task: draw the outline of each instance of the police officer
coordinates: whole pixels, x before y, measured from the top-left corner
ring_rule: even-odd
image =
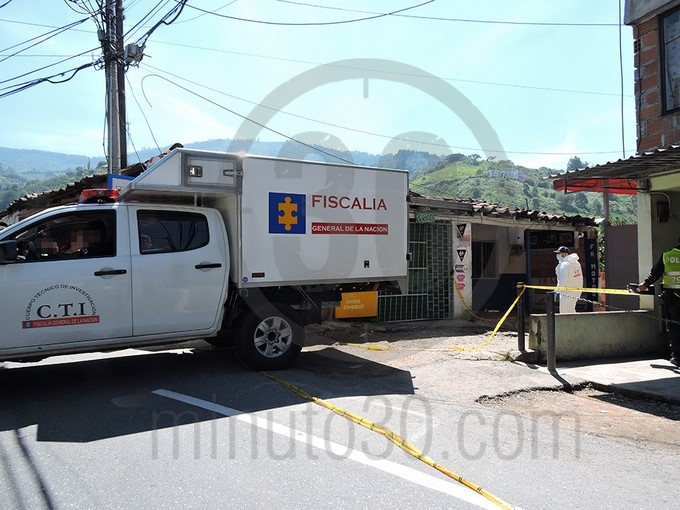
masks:
[[[652,268],[649,274],[637,288],[638,292],[645,292],[656,281],[662,277],[662,285],[663,289],[662,296],[666,318],[666,330],[669,336],[671,353],[670,363],[680,367],[680,238],[676,246],[665,252],[661,256]]]

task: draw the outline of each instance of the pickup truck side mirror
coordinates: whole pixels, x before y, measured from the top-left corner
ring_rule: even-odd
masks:
[[[7,264],[11,263],[16,262],[18,253],[16,240],[8,240],[4,241],[0,241],[0,264]]]

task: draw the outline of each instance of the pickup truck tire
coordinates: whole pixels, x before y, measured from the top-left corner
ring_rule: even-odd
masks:
[[[276,370],[284,368],[292,362],[300,352],[304,343],[305,330],[294,310],[287,305],[277,303],[273,303],[253,311],[249,310],[241,322],[235,342],[236,354],[246,365],[255,370]]]

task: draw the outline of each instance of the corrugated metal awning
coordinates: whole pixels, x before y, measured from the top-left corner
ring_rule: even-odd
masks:
[[[667,147],[644,152],[626,159],[621,159],[617,161],[586,168],[549,177],[553,180],[553,186],[554,190],[579,191],[602,191],[606,190],[612,193],[634,194],[638,190],[645,190],[649,187],[645,181],[650,178],[669,174],[680,173],[680,145],[672,145]]]

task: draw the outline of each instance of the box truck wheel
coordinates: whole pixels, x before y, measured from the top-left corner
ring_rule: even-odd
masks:
[[[304,343],[304,328],[300,325],[300,321],[293,309],[286,305],[278,303],[272,303],[254,310],[249,310],[241,323],[235,345],[237,355],[247,365],[256,370],[276,370],[286,367],[299,354]]]

